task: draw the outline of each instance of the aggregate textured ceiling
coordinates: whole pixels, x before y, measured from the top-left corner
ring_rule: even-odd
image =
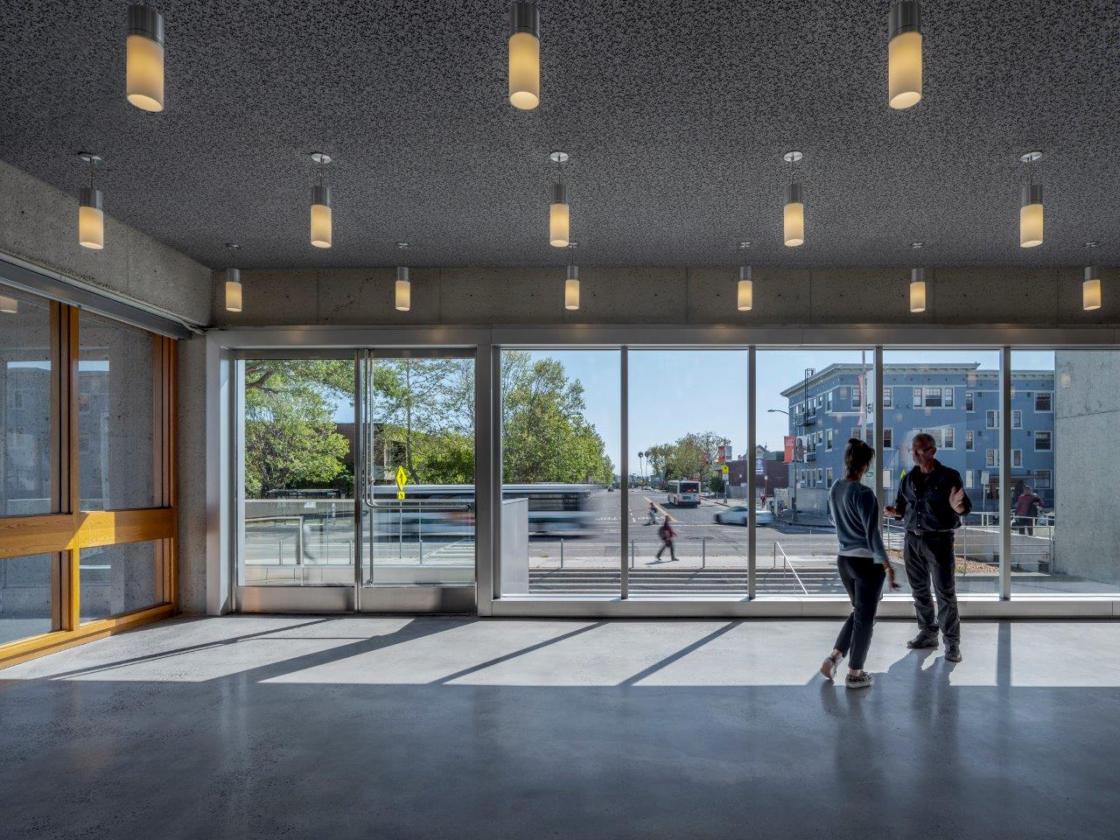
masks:
[[[85,176],[75,152],[88,148],[107,158],[100,180],[107,212],[215,268],[229,262],[224,242],[239,241],[243,267],[387,266],[402,261],[395,242],[414,243],[406,261],[415,265],[550,265],[566,260],[545,238],[551,148],[574,156],[567,170],[579,262],[602,265],[734,265],[740,240],[752,241],[751,262],[779,266],[907,265],[915,258],[908,244],[921,239],[923,264],[1074,265],[1089,261],[1085,241],[1100,240],[1093,262],[1120,263],[1120,11],[1113,0],[924,0],[925,97],[915,109],[897,113],[886,107],[886,0],[571,2],[542,0],[542,106],[534,112],[517,112],[506,101],[507,0],[391,0],[380,2],[157,0],[167,24],[167,111],[151,116],[127,105],[123,96],[125,0],[5,0],[0,37],[0,157],[75,195]],[[1047,242],[1033,251],[1017,247],[1021,152],[1036,147],[1047,153],[1037,170],[1046,190]],[[334,155],[335,246],[323,252],[308,245],[309,152]],[[781,209],[788,149],[802,150],[808,243],[798,250],[781,245]]]

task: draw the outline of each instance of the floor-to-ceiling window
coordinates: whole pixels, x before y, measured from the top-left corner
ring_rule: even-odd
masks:
[[[500,356],[502,477],[500,590],[504,595],[619,594],[621,577],[620,408],[620,350],[614,349],[503,349]],[[633,500],[640,496],[631,494],[631,518],[637,517]],[[637,461],[631,461],[632,473],[638,469]]]
[[[71,642],[172,614],[176,600],[174,456],[175,341],[77,307],[50,301],[0,284],[0,517],[5,518],[0,533],[0,662],[13,660]]]
[[[744,349],[631,349],[628,353],[629,464],[633,491],[630,495],[629,591],[635,593],[746,593],[748,554],[745,465],[748,461],[748,351]]]
[[[756,449],[754,460],[758,528],[756,591],[760,594],[797,596],[843,593],[836,564],[838,544],[828,514],[828,493],[833,482],[844,477],[844,450],[849,439],[858,438],[874,446],[873,349],[758,349],[756,357]],[[863,480],[873,488],[875,476],[870,471]]]

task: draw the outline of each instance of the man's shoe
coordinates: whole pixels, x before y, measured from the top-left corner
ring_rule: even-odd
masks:
[[[950,644],[946,646],[945,659],[950,662],[956,663],[961,662],[963,658],[958,644]]]
[[[937,648],[939,645],[937,633],[932,633],[920,632],[915,638],[907,642],[908,649],[918,649]]]

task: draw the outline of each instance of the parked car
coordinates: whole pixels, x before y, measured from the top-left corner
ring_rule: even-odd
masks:
[[[715,523],[747,526],[748,522],[749,510],[748,506],[735,506],[714,514]],[[774,519],[771,511],[755,509],[756,525],[761,526],[773,524]]]

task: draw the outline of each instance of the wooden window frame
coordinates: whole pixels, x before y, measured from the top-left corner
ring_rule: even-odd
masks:
[[[80,308],[52,301],[50,305],[51,335],[51,513],[21,516],[0,516],[0,564],[9,558],[45,554],[52,555],[52,631],[0,645],[0,668],[174,615],[179,607],[176,475],[176,369],[177,345],[174,339],[150,333],[153,357],[153,418],[154,482],[156,507],[86,511],[80,510],[80,484],[78,388]],[[158,542],[157,588],[161,603],[133,611],[85,622],[80,620],[80,554],[83,549],[141,542]]]

